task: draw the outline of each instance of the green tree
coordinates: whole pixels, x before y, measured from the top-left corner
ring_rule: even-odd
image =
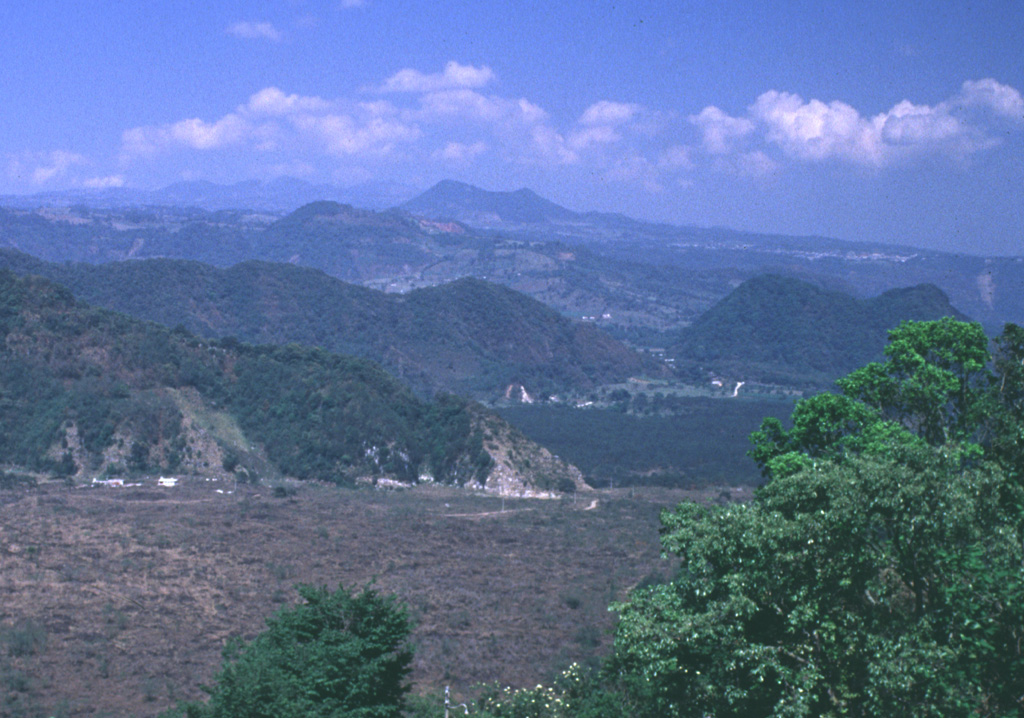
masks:
[[[1009,323],[995,342],[995,374],[989,401],[984,408],[991,427],[990,445],[992,454],[1019,482],[1024,476],[1024,328]]]
[[[853,372],[838,382],[844,394],[860,400],[879,411],[884,418],[898,422],[932,445],[971,439],[981,419],[977,412],[979,400],[988,389],[990,380],[988,340],[980,324],[960,321],[948,317],[940,320],[920,322],[905,321],[889,333],[889,343],[885,350],[886,361],[870,364]]]
[[[978,456],[993,414],[985,409],[991,402],[992,375],[987,338],[980,325],[947,318],[935,321],[904,322],[890,332],[885,361],[868,364],[837,381],[842,394],[822,394],[799,401],[792,415],[792,428],[787,431],[777,419],[767,418],[751,437],[754,447],[750,453],[768,479],[809,466],[815,459],[842,460],[849,456],[869,455],[892,458],[918,455],[925,446],[955,445],[962,458]]]
[[[753,456],[770,480],[748,504],[709,508],[687,503],[662,516],[664,550],[681,558],[681,570],[674,582],[637,590],[621,610],[613,665],[651,716],[879,716],[1019,715],[1024,709],[1024,486],[1020,478],[1024,427],[1024,330],[1009,324],[997,341],[993,364],[979,325],[943,320],[905,323],[891,332],[886,361],[867,365],[839,382],[843,393],[816,396],[797,404],[790,430],[769,418],[753,436]]]
[[[683,561],[678,577],[670,583],[639,590],[622,606],[615,646],[615,665],[643,691],[650,716],[883,716],[1019,715],[1024,693],[1024,577],[1021,572],[1020,487],[995,466],[968,469],[936,452],[922,469],[877,459],[852,458],[839,465],[829,462],[768,482],[751,503],[709,508],[687,503],[663,516],[663,547]]]
[[[225,650],[225,662],[206,704],[193,703],[185,707],[184,714],[190,718],[308,718],[318,716],[337,718],[397,718],[401,713],[407,689],[405,682],[413,655],[407,644],[410,627],[405,610],[394,599],[367,588],[357,595],[339,587],[334,593],[324,587],[298,586],[298,591],[305,602],[282,610],[267,620],[268,628],[248,644],[230,643]]]

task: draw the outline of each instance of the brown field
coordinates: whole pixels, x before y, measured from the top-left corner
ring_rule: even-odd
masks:
[[[379,589],[399,595],[415,620],[414,690],[436,690],[447,684],[460,693],[483,681],[519,686],[544,681],[572,661],[595,664],[607,651],[614,619],[606,606],[644,578],[670,575],[671,565],[658,557],[658,510],[687,496],[682,492],[589,492],[574,500],[505,500],[462,492],[441,488],[391,492],[302,485],[282,496],[266,487],[240,487],[236,495],[216,494],[212,484],[198,481],[173,488],[48,488],[0,492],[0,716],[153,716],[180,699],[198,698],[219,667],[221,647],[230,636],[254,637],[269,614],[295,599],[294,583],[358,586],[373,580]]]

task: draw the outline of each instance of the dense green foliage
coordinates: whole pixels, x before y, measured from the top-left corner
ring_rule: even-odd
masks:
[[[989,373],[987,341],[977,325],[947,320],[904,324],[892,332],[885,361],[860,368],[841,381],[843,395],[821,395],[796,406],[790,431],[771,419],[754,436],[756,458],[770,479],[751,503],[708,508],[689,503],[663,515],[663,547],[683,562],[673,582],[640,589],[621,607],[614,662],[619,678],[649,716],[739,716],[1018,715],[1024,707],[1024,490],[1020,460],[1020,368],[1023,357],[1020,328],[1008,326],[998,341],[995,374]]]
[[[799,402],[794,410],[792,429],[785,431],[777,419],[768,418],[751,438],[755,446],[751,455],[768,477],[808,465],[809,461],[819,459],[841,460],[852,454],[866,453],[889,456],[925,446],[955,445],[964,455],[980,453],[979,441],[989,441],[990,423],[1002,416],[992,390],[996,377],[990,373],[988,339],[979,325],[946,318],[930,322],[905,322],[890,332],[884,362],[873,362],[851,373],[838,382],[842,395],[822,394]],[[1005,335],[1012,336],[1016,329],[1010,324]],[[1003,399],[1010,398],[1004,390]]]
[[[964,469],[938,455],[924,465],[912,468],[886,461],[858,459],[840,466],[826,464],[769,482],[752,503],[707,509],[688,504],[664,516],[663,546],[684,561],[679,576],[671,583],[637,591],[622,610],[615,651],[619,669],[650,684],[650,716],[752,716],[1015,715],[1024,686],[1024,662],[1020,646],[1024,633],[1024,579],[1021,575],[1021,489],[997,468]]]
[[[861,300],[837,291],[827,291],[805,281],[777,275],[762,275],[746,281],[680,333],[679,341],[671,348],[681,368],[711,370],[745,379],[808,386],[824,387],[842,375],[879,358],[886,343],[886,332],[904,320],[934,320],[946,316],[960,316],[943,293],[931,284],[890,291],[871,299]]]
[[[298,589],[304,602],[282,610],[267,620],[267,629],[248,644],[229,643],[224,652],[225,662],[206,703],[193,703],[174,713],[195,718],[397,718],[401,715],[412,654],[407,642],[410,628],[405,609],[393,599],[366,588],[357,595],[339,586],[337,591],[301,585]]]
[[[0,272],[0,461],[63,475],[101,466],[107,449],[118,449],[124,464],[107,469],[134,472],[175,470],[189,451],[179,400],[181,390],[195,392],[209,409],[228,413],[252,441],[260,443],[280,471],[292,476],[344,482],[361,475],[388,475],[413,482],[424,471],[438,480],[464,482],[485,477],[490,465],[465,401],[448,396],[436,406],[422,402],[400,383],[371,362],[295,345],[279,347],[245,345],[233,340],[206,343],[181,330],[168,329],[76,303],[68,291],[40,279],[19,279],[8,272]]]

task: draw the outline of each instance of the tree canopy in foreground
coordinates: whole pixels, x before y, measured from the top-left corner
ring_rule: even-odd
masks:
[[[797,406],[791,430],[768,420],[754,437],[754,454],[769,479],[751,503],[712,508],[687,503],[663,515],[662,543],[666,552],[681,557],[681,570],[673,582],[637,590],[622,606],[613,666],[635,700],[636,715],[683,716],[1008,716],[1024,712],[1024,490],[1021,479],[1022,332],[1011,324],[999,339],[993,373],[985,337],[976,325],[946,320],[904,324],[892,333],[886,361],[856,371],[840,382],[843,394],[818,396]]]
[[[323,587],[298,586],[303,603],[282,610],[267,620],[268,628],[248,644],[230,643],[225,650],[225,662],[206,704],[194,703],[183,708],[187,718],[314,718],[318,716],[337,718],[396,718],[401,715],[412,654],[406,642],[411,629],[404,609],[392,598],[367,589],[356,595],[340,587],[334,593]]]

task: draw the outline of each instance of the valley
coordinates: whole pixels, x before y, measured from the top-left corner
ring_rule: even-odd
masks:
[[[435,695],[443,684],[470,700],[488,685],[548,685],[572,662],[596,669],[609,654],[616,615],[608,606],[675,575],[679,559],[663,560],[658,526],[664,510],[695,500],[705,507],[757,505],[766,477],[798,460],[784,451],[808,426],[790,426],[796,401],[834,388],[835,379],[882,357],[890,331],[903,322],[980,318],[989,330],[1022,314],[1024,269],[1019,258],[972,258],[815,238],[783,237],[642,223],[615,215],[570,212],[526,190],[500,194],[446,181],[398,208],[369,210],[329,201],[245,208],[62,205],[0,208],[0,710],[19,716],[157,716],[180,700],[201,699],[229,638],[253,639],[269,615],[296,600],[295,584],[373,586],[408,605],[414,625],[413,693]]]
[[[557,500],[514,500],[437,487],[402,491],[344,490],[314,482],[255,487],[239,484],[234,495],[231,484],[190,479],[168,489],[149,479],[143,487],[70,489],[51,484],[32,491],[0,489],[0,715],[154,716],[180,699],[197,699],[215,672],[225,639],[254,636],[270,613],[295,599],[294,583],[355,587],[370,583],[405,600],[413,615],[416,653],[412,679],[417,692],[448,685],[461,694],[484,682],[533,686],[575,660],[592,666],[607,652],[614,616],[606,606],[640,582],[669,576],[673,563],[659,558],[657,512],[687,497],[716,497],[718,492],[639,491],[587,492]]]

